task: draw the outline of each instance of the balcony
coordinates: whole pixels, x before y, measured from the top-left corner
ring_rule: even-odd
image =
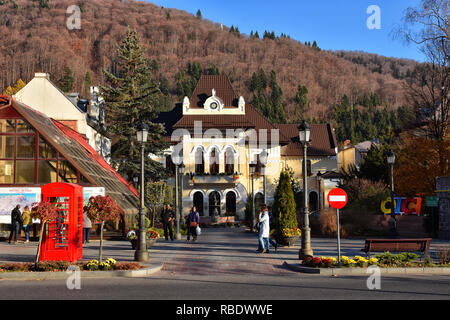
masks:
[[[206,174],[196,174],[194,180],[190,178],[189,185],[193,186],[196,185],[220,185],[233,187],[239,182],[242,175],[238,174],[239,179],[238,177],[237,181],[235,178],[235,174],[229,174],[221,173],[214,175],[209,174],[205,173]]]

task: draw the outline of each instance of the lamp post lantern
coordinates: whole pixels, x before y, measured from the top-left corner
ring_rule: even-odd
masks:
[[[251,180],[252,198],[252,223],[251,228],[250,228],[252,232],[254,231],[255,223],[255,211],[254,186],[254,176],[256,169],[256,164],[254,163],[250,163],[249,166],[250,173],[251,175]]]
[[[146,241],[145,218],[144,196],[145,192],[144,165],[144,157],[145,143],[147,142],[149,126],[144,123],[140,123],[137,128],[136,134],[138,143],[140,143],[141,164],[140,173],[140,198],[139,219],[139,223],[138,244],[137,249],[135,252],[135,260],[142,262],[148,261],[148,253]]]
[[[391,216],[389,221],[389,225],[390,231],[394,236],[397,235],[397,225],[395,209],[394,192],[394,184],[393,169],[395,162],[396,159],[395,154],[392,150],[390,150],[387,156],[387,161],[390,168],[390,182],[391,204]]]
[[[183,162],[179,165],[178,169],[180,176],[180,193],[181,191],[179,210],[176,211],[179,211],[176,218],[176,239],[179,240],[181,239],[180,226],[180,221],[182,216],[183,208],[183,183],[185,170],[185,166]]]
[[[303,193],[304,197],[303,216],[303,224],[302,229],[301,240],[302,246],[299,252],[299,259],[302,260],[308,257],[313,256],[313,251],[311,247],[311,244],[309,220],[308,196],[307,181],[308,176],[307,171],[307,148],[310,141],[310,133],[311,127],[306,121],[302,121],[302,123],[298,126],[299,134],[299,139],[303,146]]]

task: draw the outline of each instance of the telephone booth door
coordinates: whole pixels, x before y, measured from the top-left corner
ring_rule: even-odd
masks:
[[[83,217],[82,210],[82,187],[77,185],[65,183],[52,183],[42,187],[42,200],[51,203],[57,210],[57,218],[47,223],[45,227],[42,240],[41,261],[56,261],[61,260],[74,262],[82,257],[82,221]]]

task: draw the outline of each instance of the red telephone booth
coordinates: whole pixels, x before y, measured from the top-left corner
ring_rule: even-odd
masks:
[[[75,184],[65,183],[51,183],[41,187],[42,201],[47,201],[54,205],[57,209],[59,217],[53,221],[48,222],[44,230],[42,240],[42,244],[40,257],[41,261],[59,261],[61,260],[74,262],[82,258],[83,199],[83,191],[81,186]]]

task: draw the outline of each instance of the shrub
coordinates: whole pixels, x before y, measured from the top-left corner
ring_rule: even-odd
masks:
[[[315,228],[318,228],[318,231],[323,235],[331,237],[337,237],[337,223],[336,210],[332,208],[328,208],[320,211],[318,218],[316,223],[314,223]],[[340,237],[347,237],[349,233],[342,223],[340,225]]]
[[[298,229],[298,223],[296,211],[296,205],[292,188],[290,176],[287,171],[282,171],[280,174],[279,182],[275,193],[275,197],[272,209],[273,215],[273,219],[276,239],[282,239],[283,235],[282,233],[284,229]]]
[[[437,246],[436,251],[439,261],[440,264],[446,264],[450,262],[450,247],[446,246]]]
[[[399,254],[393,254],[389,252],[384,252],[386,253],[375,255],[375,257],[379,260],[379,264],[389,266],[402,266],[407,265],[412,262],[418,258],[418,255],[414,253],[408,253],[404,252]]]

